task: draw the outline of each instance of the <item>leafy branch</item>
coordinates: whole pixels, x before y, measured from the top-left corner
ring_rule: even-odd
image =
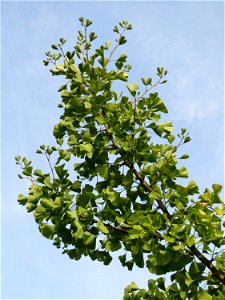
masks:
[[[84,255],[108,265],[112,259],[111,253],[122,249],[125,253],[118,257],[123,267],[132,270],[134,264],[141,268],[146,267],[150,273],[160,275],[171,273],[171,284],[166,287],[164,278],[150,279],[147,290],[140,289],[134,282],[127,286],[124,292],[124,300],[133,299],[190,299],[221,299],[225,291],[225,254],[223,250],[225,205],[220,196],[222,186],[216,183],[212,184],[212,189],[207,188],[200,194],[197,184],[192,179],[185,185],[176,183],[178,178],[188,178],[187,168],[177,164],[190,156],[184,154],[177,158],[177,150],[192,139],[185,128],[181,129],[178,142],[173,134],[173,122],[160,122],[161,113],[169,113],[163,101],[153,89],[166,82],[167,71],[162,67],[157,68],[158,80],[152,84],[152,78],[140,78],[146,90],[140,93],[138,83],[128,83],[128,73],[131,68],[127,63],[127,55],[123,53],[116,57],[116,50],[127,42],[124,33],[133,27],[126,21],[121,22],[112,30],[118,34],[114,48],[110,50],[109,40],[94,51],[92,43],[97,37],[96,33],[88,31],[93,21],[80,17],[80,22],[84,30],[78,30],[77,42],[73,51],[64,51],[65,38],[61,38],[59,44],[53,44],[52,48],[56,53],[46,52],[45,66],[54,64],[50,71],[53,76],[65,76],[66,83],[58,88],[62,101],[58,106],[64,110],[58,123],[54,127],[53,133],[57,146],[42,146],[36,151],[46,157],[50,170],[47,174],[38,169],[33,171],[32,162],[17,155],[16,162],[22,169],[22,174],[32,183],[27,196],[19,194],[18,203],[26,206],[28,212],[33,212],[40,231],[44,237],[54,240],[53,244],[72,259],[78,260]],[[113,84],[118,81],[125,82],[128,94],[121,92],[117,94]],[[51,157],[53,151],[57,161],[53,164]],[[113,61],[116,69],[108,69]],[[108,58],[104,53],[109,50]],[[75,54],[79,62],[75,63]],[[152,135],[157,142],[152,142]],[[19,178],[25,178],[20,173]]]

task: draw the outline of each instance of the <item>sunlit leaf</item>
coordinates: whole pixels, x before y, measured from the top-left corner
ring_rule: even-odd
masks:
[[[42,224],[40,227],[40,230],[44,237],[46,237],[48,239],[53,239],[53,238],[55,231],[55,226],[46,224]]]
[[[134,83],[132,84],[127,84],[127,87],[130,92],[134,92],[139,88],[138,84]]]

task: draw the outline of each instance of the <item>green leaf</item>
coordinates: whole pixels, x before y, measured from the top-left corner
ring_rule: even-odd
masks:
[[[80,150],[82,151],[86,151],[85,152],[88,158],[92,158],[94,151],[93,146],[89,143],[85,144],[81,144],[80,146]]]
[[[102,233],[107,234],[109,233],[109,230],[107,228],[101,220],[100,219],[96,225],[96,228],[100,230]]]
[[[111,41],[107,41],[106,43],[105,41],[105,49],[109,49],[110,45],[111,45]]]
[[[142,82],[145,86],[150,85],[152,81],[152,78],[147,78],[143,77],[142,79],[141,77]]]
[[[113,30],[114,32],[119,33],[119,27],[117,26],[115,26]]]
[[[164,68],[162,67],[157,67],[157,70],[158,74],[156,75],[160,76],[163,76],[164,72]]]
[[[32,172],[33,168],[32,166],[27,166],[29,167],[24,168],[22,172],[24,175],[28,176],[32,176]]]
[[[56,197],[54,201],[53,200],[54,206],[54,208],[61,208],[61,203],[62,205],[61,198],[60,197]]]
[[[70,188],[71,188],[72,191],[79,193],[81,192],[81,182],[79,180],[75,180],[77,181],[74,181]]]
[[[63,165],[54,166],[54,168],[60,180],[61,179],[68,173],[66,172],[68,171],[64,170],[65,164],[61,164]]]
[[[78,221],[74,221],[75,224],[77,228],[76,232],[72,235],[75,239],[75,240],[78,239],[82,239],[84,235],[83,227],[82,227]]]
[[[45,208],[54,208],[54,201],[51,199],[42,199],[41,201],[41,205]]]
[[[131,188],[134,181],[134,179],[132,170],[128,170],[127,174],[126,175],[123,180],[123,184],[124,186],[127,190]]]
[[[60,92],[64,90],[66,90],[67,86],[68,85],[62,85],[58,88],[58,92]]]
[[[19,204],[24,205],[27,203],[27,197],[22,194],[19,194],[17,200],[19,203]]]
[[[66,42],[66,41],[63,37],[61,38],[60,39],[61,44],[67,43]]]
[[[37,149],[36,152],[38,154],[42,154],[43,153],[41,149]]]
[[[88,245],[92,244],[95,240],[96,239],[95,235],[94,235],[87,231],[85,231],[83,235],[84,244],[87,245]]]
[[[136,91],[139,87],[138,84],[134,83],[132,84],[128,84],[126,85],[128,89],[131,93]]]
[[[92,104],[90,102],[84,101],[84,105],[86,109],[88,109],[92,108]]]
[[[64,65],[62,64],[56,64],[56,69],[60,71],[64,71]]]
[[[109,185],[106,190],[105,188],[104,190],[103,190],[108,200],[115,205],[118,205],[120,197],[120,193],[117,192],[113,190],[112,189]]]
[[[165,290],[165,278],[160,277],[160,278],[157,279],[158,287],[163,290]]]
[[[193,195],[194,194],[199,193],[199,190],[197,185],[195,181],[193,180],[191,180],[185,188],[186,188],[189,194],[189,195]]]
[[[120,242],[117,242],[107,241],[105,245],[105,249],[108,251],[114,252],[119,250],[121,247],[121,246]]]
[[[122,45],[126,43],[127,41],[125,37],[126,36],[120,36],[118,40],[119,45]]]
[[[198,278],[199,274],[203,272],[205,270],[206,266],[202,263],[200,262],[198,263],[194,260],[191,264],[189,268],[189,273],[192,279],[193,278]]]
[[[58,160],[58,162],[62,159],[66,161],[69,161],[71,157],[71,152],[69,150],[65,150],[59,149],[58,151],[60,156]]]
[[[120,70],[116,73],[115,78],[116,79],[123,81],[127,81],[128,79],[128,74],[122,70]]]
[[[53,152],[53,150],[49,147],[47,147],[46,151],[48,155],[51,155]]]
[[[116,60],[123,63],[126,62],[127,56],[125,53],[122,53],[118,59]]]
[[[194,282],[194,281],[191,277],[187,271],[186,273],[185,282],[188,287]]]
[[[24,157],[22,160],[26,168],[27,167],[33,162],[30,160],[28,160]]]
[[[96,36],[95,32],[91,32],[89,35],[90,42],[97,38],[97,34]]]
[[[129,230],[129,237],[132,239],[138,238],[143,231],[143,228],[139,225],[134,225],[132,229]]]
[[[48,66],[49,64],[49,59],[44,59],[43,62],[45,66]]]
[[[187,135],[184,139],[184,143],[190,142],[191,140],[192,139],[188,136]]]
[[[54,44],[50,46],[53,48],[51,49],[58,50],[59,48],[59,46],[55,44]]]
[[[160,111],[166,113],[168,113],[168,111],[165,105],[162,100],[158,97],[158,93],[157,92],[155,93],[150,94],[149,98],[147,98],[147,104],[149,109],[153,111]]]
[[[90,19],[86,19],[86,26],[88,27],[93,23]]]
[[[27,212],[31,212],[35,210],[37,206],[36,204],[32,203],[27,203],[26,207],[27,211]]]
[[[78,216],[76,211],[67,211],[67,216],[73,219],[78,219]]]
[[[101,165],[97,166],[97,171],[101,177],[105,179],[106,181],[108,178],[108,165]]]
[[[178,158],[181,159],[188,159],[189,157],[189,155],[185,154],[180,157]]]
[[[223,187],[221,186],[223,185],[217,184],[213,184],[212,186],[214,193],[220,193]]]
[[[214,210],[217,214],[218,216],[222,216],[225,215],[225,205],[223,202],[220,207],[215,207]],[[224,225],[225,227],[225,222]]]
[[[131,271],[133,268],[134,263],[133,259],[132,259],[128,261],[127,260],[125,264],[129,271]]]
[[[165,241],[170,243],[174,243],[176,239],[174,238],[176,237],[167,236],[169,235],[164,235],[164,237]]]
[[[182,167],[178,170],[179,172],[178,177],[184,178],[188,178],[188,172],[186,168],[187,167],[182,166],[184,167]],[[190,187],[191,189],[191,184]]]
[[[44,180],[45,185],[51,189],[53,188],[53,184],[52,184],[50,179],[50,175],[48,175]]]
[[[53,239],[55,231],[55,227],[54,225],[42,224],[43,225],[39,225],[41,226],[39,227],[42,234],[42,235],[48,239]]]
[[[83,16],[79,18],[79,20],[82,24],[84,21],[84,17]]]
[[[46,210],[43,206],[39,205],[38,205],[35,211],[37,214],[42,214],[46,212]]]
[[[81,73],[79,69],[73,64],[71,66],[70,64],[70,69],[76,74],[80,74]]]
[[[33,174],[40,177],[44,176],[44,175],[40,169],[35,169],[37,170],[34,170]]]
[[[21,159],[21,156],[19,155],[15,157],[15,159],[18,163]]]
[[[164,131],[170,133],[173,131],[173,126],[172,122],[167,122],[159,124],[162,126]]]
[[[172,144],[173,140],[174,142],[175,136],[173,135],[169,135],[166,137],[170,144]]]
[[[164,84],[167,83],[167,80],[164,80],[160,82],[160,84]]]
[[[198,291],[197,299],[200,300],[210,300],[215,299],[206,291],[200,291],[199,293]]]
[[[132,293],[131,292],[139,290],[139,288],[135,282],[131,282],[125,289],[125,291],[127,291],[128,293]]]

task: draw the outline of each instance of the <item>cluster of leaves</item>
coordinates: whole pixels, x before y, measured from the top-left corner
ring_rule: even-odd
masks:
[[[36,152],[46,157],[50,171],[45,173],[38,169],[34,169],[26,158],[16,157],[16,162],[23,168],[19,178],[27,177],[31,182],[28,196],[20,194],[18,198],[19,203],[26,206],[28,212],[34,212],[34,217],[43,236],[53,240],[53,244],[72,259],[78,260],[84,255],[108,265],[112,259],[110,253],[120,250],[119,259],[123,267],[132,270],[134,264],[141,268],[146,267],[153,274],[162,275],[172,272],[170,285],[165,288],[165,280],[160,277],[156,280],[149,280],[148,290],[140,289],[132,282],[125,290],[124,299],[224,299],[222,295],[225,291],[225,253],[222,251],[225,239],[223,234],[225,206],[220,196],[222,186],[214,183],[211,190],[207,188],[201,195],[196,183],[192,180],[183,185],[177,183],[178,178],[188,178],[188,171],[184,166],[180,166],[180,161],[188,158],[187,153],[177,158],[177,149],[191,140],[185,128],[177,136],[173,135],[173,122],[160,122],[161,114],[169,112],[157,92],[151,92],[157,85],[165,83],[166,70],[161,67],[157,68],[156,79],[141,77],[142,85],[141,89],[137,83],[127,83],[125,91],[117,92],[113,83],[118,81],[127,82],[131,67],[127,62],[127,55],[123,53],[114,58],[117,48],[126,43],[124,32],[133,28],[127,21],[122,21],[113,30],[117,35],[114,47],[110,41],[92,51],[92,43],[97,37],[94,32],[87,33],[92,21],[80,17],[82,29],[78,31],[77,43],[72,51],[64,51],[65,38],[61,38],[59,43],[51,46],[55,52],[47,51],[44,64],[53,66],[50,70],[53,76],[64,76],[68,82],[59,87],[62,101],[59,105],[63,110],[59,123],[55,125],[53,132],[57,145],[52,147],[43,145]],[[158,137],[158,143],[152,141],[154,137]]]

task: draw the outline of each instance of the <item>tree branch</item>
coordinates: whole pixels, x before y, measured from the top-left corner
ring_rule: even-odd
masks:
[[[221,282],[225,285],[225,275],[220,271],[213,265],[212,261],[208,260],[196,247],[195,245],[191,245],[193,246],[188,246],[188,247],[192,254],[198,258],[212,273],[214,277],[215,277]],[[149,193],[154,192],[153,188],[147,183],[139,172],[134,168],[133,163],[129,162],[128,160],[124,160],[124,164],[132,171],[136,178],[145,189],[145,190],[149,192]],[[158,206],[171,222],[172,216],[167,209],[163,203],[161,199],[156,199]],[[108,126],[104,126],[106,127],[106,131],[115,149],[118,149],[118,146],[113,138],[112,134],[108,132]],[[120,154],[122,158],[122,154],[120,153]],[[182,242],[182,239],[179,240]]]

